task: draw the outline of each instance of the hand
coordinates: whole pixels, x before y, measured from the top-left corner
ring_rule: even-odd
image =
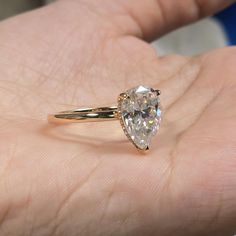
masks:
[[[143,40],[149,41],[181,25],[191,22],[222,8],[235,1],[185,0],[180,1],[162,0],[157,1],[119,0],[62,0],[46,7],[5,21],[0,24],[0,114],[0,235],[8,236],[17,235],[68,235],[72,236],[123,235],[147,236],[152,235],[231,235],[236,229],[235,221],[236,215],[236,81],[236,48],[221,49],[196,57],[171,56],[159,57],[151,46]],[[152,150],[146,155],[140,155],[125,137],[118,122],[92,123],[55,127],[47,124],[46,118],[47,114],[76,107],[96,105],[115,104],[119,93],[139,84],[152,86],[162,91],[161,98],[165,112],[161,129],[159,133],[152,143]]]

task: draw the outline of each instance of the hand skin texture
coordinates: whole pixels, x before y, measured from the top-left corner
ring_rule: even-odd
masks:
[[[186,57],[174,55],[159,57],[154,50],[147,42],[171,30],[217,11],[234,2],[226,0],[62,0],[48,6],[13,18],[0,23],[0,229],[0,236],[152,236],[233,235],[236,229],[236,51],[234,47],[217,50],[195,57]],[[161,98],[165,112],[160,134],[153,140],[150,152],[146,155],[140,154],[127,140],[118,122],[78,124],[57,127],[47,124],[46,115],[50,113],[82,106],[115,104],[119,93],[139,84],[152,86],[162,90]]]

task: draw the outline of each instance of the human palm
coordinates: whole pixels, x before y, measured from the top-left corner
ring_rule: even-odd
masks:
[[[193,1],[145,1],[65,0],[33,12],[0,23],[0,73],[0,111],[2,115],[0,123],[0,190],[0,235],[146,235],[219,235],[233,233],[235,229],[236,208],[235,204],[236,196],[236,131],[236,87],[235,74],[236,50],[232,48],[218,50],[196,57],[189,58],[175,55],[163,57],[158,57],[152,47],[140,38],[150,40],[180,25],[197,19],[199,16],[209,14],[230,3],[230,1],[207,1],[197,4]],[[118,94],[138,84],[149,85],[162,91],[161,99],[164,110],[163,122],[159,133],[152,143],[151,150],[145,155],[139,153],[127,140],[118,122],[91,123],[60,126],[48,125],[46,119],[48,113],[84,106],[115,104]]]

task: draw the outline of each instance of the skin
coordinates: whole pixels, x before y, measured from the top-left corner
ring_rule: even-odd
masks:
[[[9,236],[20,235],[91,236],[156,235],[233,235],[236,229],[236,85],[236,48],[219,49],[196,57],[186,57],[175,55],[159,57],[148,42],[177,27],[189,23],[223,8],[233,2],[224,0],[213,1],[209,0],[196,1],[190,0],[175,1],[169,0],[85,0],[61,0],[51,5],[0,23],[0,179],[0,235]],[[164,116],[160,133],[154,138],[149,154],[140,154],[127,140],[118,122],[93,123],[62,126],[47,125],[46,117],[48,113],[84,106],[114,104],[120,92],[140,84],[148,85],[162,90],[161,98],[164,110]]]

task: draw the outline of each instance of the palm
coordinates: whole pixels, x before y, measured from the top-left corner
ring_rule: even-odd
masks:
[[[56,22],[49,18],[40,23],[42,28],[37,32],[33,55],[21,55],[21,51],[28,52],[32,49],[29,45],[35,35],[24,37],[18,39],[20,47],[14,60],[10,60],[11,68],[7,70],[4,63],[9,63],[12,45],[11,36],[6,33],[7,42],[3,36],[1,49],[6,57],[0,68],[7,78],[0,81],[1,93],[1,111],[5,116],[1,122],[1,131],[0,135],[4,138],[0,145],[2,156],[0,169],[3,177],[0,187],[7,190],[1,192],[1,198],[13,205],[4,205],[2,231],[10,235],[16,229],[7,225],[12,213],[21,216],[13,218],[22,232],[29,230],[24,222],[30,223],[33,231],[39,227],[45,234],[66,235],[105,235],[126,235],[130,233],[134,235],[168,235],[174,231],[182,236],[183,232],[204,234],[208,227],[208,233],[231,224],[236,211],[232,208],[235,194],[233,187],[235,183],[235,146],[236,134],[232,128],[235,124],[235,82],[233,78],[234,70],[227,65],[235,63],[235,57],[231,50],[223,50],[193,59],[176,56],[157,59],[153,49],[143,41],[131,36],[117,36],[117,32],[108,24],[91,39],[91,33],[104,22],[100,19],[85,26],[75,23],[69,26],[66,22],[59,30],[44,37],[45,28],[51,31]],[[126,139],[120,127],[119,122],[99,123],[54,127],[47,125],[45,121],[46,114],[78,106],[102,105],[115,102],[119,93],[137,84],[147,84],[162,90],[162,99],[165,112],[164,119],[159,135],[153,140],[151,152],[146,156],[140,155]],[[30,19],[30,15],[5,23],[10,25],[19,24]],[[28,29],[34,28],[39,22],[29,23]],[[45,13],[39,12],[39,19]],[[21,27],[16,33],[21,34]],[[65,19],[73,18],[73,14]],[[224,222],[226,216],[228,221]]]

